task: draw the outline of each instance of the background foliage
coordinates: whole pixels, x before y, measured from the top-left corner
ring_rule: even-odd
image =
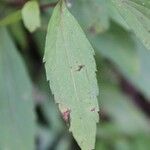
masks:
[[[150,119],[150,52],[150,4],[149,0],[94,0],[72,0],[67,3],[71,12],[79,23],[87,36],[96,53],[95,57],[97,65],[97,77],[99,85],[100,93],[98,98],[100,107],[100,123],[98,124],[96,146],[96,150],[148,150],[150,146]],[[28,10],[29,14],[23,13],[22,9],[26,1],[22,0],[1,0],[0,3],[0,150],[4,147],[8,149],[19,149],[58,150],[80,149],[70,134],[60,114],[57,109],[47,83],[44,66],[42,61],[44,52],[45,39],[49,20],[56,2],[55,0],[38,0],[38,7],[35,3],[34,8],[23,8]],[[34,16],[31,10],[36,10]],[[21,138],[23,143],[18,142]],[[34,136],[35,142],[32,141]],[[33,138],[30,141],[29,137]],[[26,18],[28,23],[26,24]]]

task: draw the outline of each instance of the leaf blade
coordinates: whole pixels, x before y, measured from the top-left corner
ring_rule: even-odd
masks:
[[[150,49],[150,17],[149,19],[150,10],[149,5],[146,5],[144,1],[143,3],[139,0],[124,0],[126,1],[118,0],[112,0],[113,3],[117,10],[118,10],[122,17],[126,22],[129,26],[131,30],[135,31],[134,32],[137,36],[142,42],[147,49]],[[149,7],[146,7],[147,6]]]
[[[64,3],[60,2],[55,8],[49,24],[47,36],[46,40],[45,53],[44,58],[47,78],[50,82],[50,86],[53,94],[54,94],[56,103],[58,103],[60,110],[63,114],[69,110],[71,123],[70,126],[70,130],[80,146],[83,150],[92,149],[94,148],[96,132],[96,124],[98,121],[98,112],[99,110],[97,100],[98,90],[96,76],[95,72],[96,68],[95,61],[93,57],[94,51],[85,36],[82,30],[74,18],[67,9]]]
[[[11,14],[0,20],[0,26],[5,26],[13,24],[21,20],[21,12],[22,11],[18,10],[16,11]]]
[[[0,128],[0,134],[1,132],[0,141],[0,149],[13,149],[11,150],[20,149],[24,150],[29,149],[34,149],[34,126],[35,128],[34,121],[33,106],[31,94],[31,86],[22,61],[16,50],[16,49],[10,38],[8,33],[7,33],[6,29],[1,28],[0,33],[0,41],[2,42],[0,46],[0,84],[0,121],[1,119]]]
[[[40,16],[40,11],[38,3],[35,1],[29,1],[23,6],[22,11],[22,18],[25,26],[30,32],[34,32],[39,26],[40,28],[41,23]]]

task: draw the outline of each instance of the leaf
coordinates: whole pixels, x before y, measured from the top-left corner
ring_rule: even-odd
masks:
[[[149,80],[150,72],[150,53],[136,37],[119,27],[114,24],[110,29],[109,31],[103,34],[96,36],[92,38],[91,39],[93,45],[97,50],[97,54],[101,54],[106,58],[113,62],[116,67],[118,67],[119,70],[123,75],[126,78],[134,85],[137,90],[141,91],[147,99],[148,100],[150,100],[150,91],[149,93],[150,85],[150,78]]]
[[[102,92],[101,99],[101,106],[105,113],[110,116],[113,123],[114,123],[118,130],[123,132],[126,134],[131,135],[141,133],[150,133],[149,124],[150,122],[138,107],[134,107],[136,106],[131,102],[131,99],[120,90],[116,85],[108,83],[104,83],[100,82],[101,84],[101,94]],[[136,123],[136,127],[135,125]]]
[[[109,28],[109,17],[107,8],[107,4],[106,0],[92,0],[94,1],[88,0],[75,0],[77,1],[72,1],[72,7],[73,13],[80,22],[81,24],[84,28],[89,30],[90,29],[94,30],[99,33],[102,32],[103,32]]]
[[[22,22],[19,22],[14,24],[10,26],[9,25],[9,29],[14,39],[19,46],[24,49],[28,47],[29,46],[27,41],[26,38],[26,30],[25,32],[23,25],[22,27]]]
[[[140,65],[139,69],[139,73],[138,73],[135,75],[131,74],[128,78],[133,85],[142,92],[143,92],[144,96],[148,98],[146,99],[150,101],[150,91],[149,93],[150,85],[150,59],[149,60],[150,56],[150,51],[148,51],[136,38],[138,52]]]
[[[127,24],[118,11],[113,4],[112,1],[109,0],[108,6],[109,12],[108,10],[109,14],[109,15],[112,20],[120,25],[125,29],[129,30],[128,24]]]
[[[150,139],[150,136],[148,135],[142,135],[142,134],[138,136],[133,140],[134,141],[130,143],[132,144],[131,147],[132,145],[131,149],[136,150],[148,150],[150,146],[150,141],[149,143]]]
[[[45,97],[45,99],[41,105],[40,104],[41,108],[41,109],[45,117],[46,118],[49,125],[52,129],[54,131],[58,133],[59,132],[64,129],[64,128],[63,124],[64,125],[59,115],[59,112],[58,112],[54,103],[52,95],[47,94]]]
[[[112,24],[110,30],[107,32],[103,34],[95,36],[96,37],[91,38],[93,45],[97,49],[98,55],[99,53],[101,54],[106,58],[110,60],[120,69],[122,73],[128,75],[128,76],[133,75],[135,75],[139,73],[140,64],[139,60],[138,51],[136,45],[136,43],[129,33],[124,30],[119,26],[115,24]]]
[[[20,19],[21,21],[21,11],[19,10],[15,12],[14,12],[11,14],[0,20],[0,26],[4,26],[12,24],[18,22]]]
[[[64,2],[60,1],[55,8],[49,24],[46,40],[45,53],[44,58],[47,77],[47,80],[50,81],[50,85],[53,95],[54,93],[56,103],[59,105],[60,110],[64,116],[67,121],[67,113],[70,113],[70,130],[77,141],[80,147],[84,150],[89,150],[94,149],[96,130],[96,124],[99,120],[98,113],[99,109],[97,99],[98,91],[96,76],[95,72],[96,68],[94,57],[94,51],[83,32],[79,25],[75,19],[67,9]]]
[[[121,138],[117,140],[114,142],[114,149],[117,150],[131,150],[131,148],[130,143],[126,140],[128,139],[123,138]]]
[[[59,142],[57,146],[56,144],[56,150],[67,150],[71,149],[71,141],[69,136],[64,135],[60,141]]]
[[[140,39],[147,49],[150,49],[150,2],[149,4],[148,0],[140,1],[142,0],[112,0],[114,5],[118,10],[120,14],[127,23],[129,26],[135,33],[139,39]]]
[[[47,150],[51,148],[49,147],[53,147],[53,145],[54,141],[58,138],[58,134],[54,131],[51,129],[44,126],[38,125],[37,128],[38,142],[39,142],[38,145],[38,149],[41,150]]]
[[[100,142],[99,140],[96,144],[96,146],[95,150],[108,150],[106,144],[100,140]]]
[[[13,43],[6,30],[7,29],[1,28],[0,31],[0,42],[1,40],[0,49],[0,103],[0,135],[1,133],[0,140],[0,148],[1,150],[8,149],[14,150],[18,149],[25,150],[30,150],[34,149],[34,126],[35,128],[34,122],[33,105],[31,93],[31,84],[27,75],[25,68],[21,59],[17,52],[17,51]]]
[[[22,9],[22,18],[25,26],[30,32],[34,32],[39,26],[40,28],[41,23],[40,16],[40,11],[39,7],[38,2],[34,1],[29,1],[26,3],[25,4]]]

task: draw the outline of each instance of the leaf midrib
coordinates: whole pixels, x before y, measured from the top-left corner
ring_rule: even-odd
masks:
[[[65,51],[67,58],[69,66],[71,66],[71,62],[69,58],[69,53],[67,48],[66,45],[65,37],[63,31],[64,24],[63,19],[62,17],[64,12],[62,10],[60,14],[61,15],[60,20],[60,26],[62,27],[60,27],[62,38],[64,42],[62,43],[64,43]],[[72,69],[69,69],[71,76],[73,84],[76,97],[77,101],[80,102],[79,95],[78,97],[76,83],[74,77]]]

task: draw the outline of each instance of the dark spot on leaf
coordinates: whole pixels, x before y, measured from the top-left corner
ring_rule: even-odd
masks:
[[[95,112],[95,108],[92,108],[91,111],[94,112]]]
[[[86,65],[78,65],[78,69],[77,67],[76,71],[81,71],[85,66]]]
[[[143,21],[143,17],[139,17],[142,19]]]

